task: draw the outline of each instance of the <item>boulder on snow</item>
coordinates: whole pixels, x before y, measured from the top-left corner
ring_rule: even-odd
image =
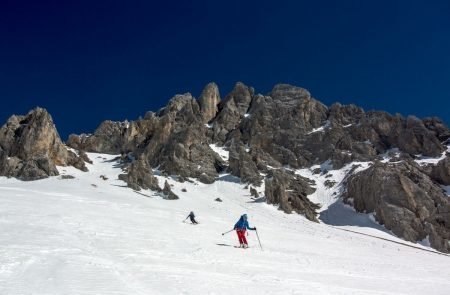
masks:
[[[280,209],[287,213],[291,213],[294,211],[305,216],[308,219],[312,221],[318,222],[316,215],[317,215],[316,210],[320,208],[320,206],[311,202],[307,197],[307,195],[311,194],[316,190],[310,186],[308,180],[291,172],[284,170],[272,170],[269,174],[265,181],[265,195],[269,204],[278,204]]]
[[[250,191],[251,196],[256,197],[254,198],[259,198],[259,194],[256,190],[256,189],[252,187],[251,186]]]
[[[161,189],[158,185],[158,181],[156,177],[154,177],[153,172],[147,161],[144,157],[140,157],[134,161],[130,165],[127,170],[128,170],[126,174],[120,174],[118,179],[125,181],[129,187],[133,189],[138,191],[142,188],[143,189],[148,189],[156,191],[161,191]]]
[[[164,186],[164,187],[162,191],[164,198],[164,199],[171,200],[175,200],[180,198],[174,193],[173,193],[169,184],[166,179]]]

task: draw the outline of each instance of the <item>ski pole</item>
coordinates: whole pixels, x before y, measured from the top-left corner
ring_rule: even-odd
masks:
[[[223,233],[221,234],[224,235],[230,232],[234,231],[234,229],[231,230]]]
[[[259,244],[262,251],[263,251],[263,250],[260,240],[257,230],[255,228],[255,230]]]

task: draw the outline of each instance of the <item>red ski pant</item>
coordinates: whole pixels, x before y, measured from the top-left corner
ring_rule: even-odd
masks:
[[[246,234],[246,230],[245,229],[243,230],[237,229],[239,230],[236,230],[238,236],[239,242],[240,244],[244,244],[248,245],[245,235]]]

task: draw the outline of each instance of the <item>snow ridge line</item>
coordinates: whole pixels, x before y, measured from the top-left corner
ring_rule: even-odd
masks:
[[[412,248],[440,255],[450,257],[450,254],[448,254],[431,250],[426,249],[415,246],[400,242],[372,235],[359,232],[351,230],[328,225],[329,227],[340,230],[353,233],[370,237],[386,241],[398,244]]]

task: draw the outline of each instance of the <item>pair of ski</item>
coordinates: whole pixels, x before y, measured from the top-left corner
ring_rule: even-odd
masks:
[[[258,231],[256,229],[255,227],[255,232],[261,249],[262,252],[263,250],[262,246],[259,236]],[[233,229],[228,231],[223,233],[222,234],[223,237],[224,235],[231,232],[235,230],[236,229]]]
[[[215,245],[221,246],[232,247],[236,248],[247,249],[250,247],[246,246],[248,247],[244,247],[232,245],[220,243],[218,243]]]
[[[199,224],[199,222],[195,223],[188,223],[184,221],[183,222],[183,223],[192,224],[190,225],[195,225]]]

